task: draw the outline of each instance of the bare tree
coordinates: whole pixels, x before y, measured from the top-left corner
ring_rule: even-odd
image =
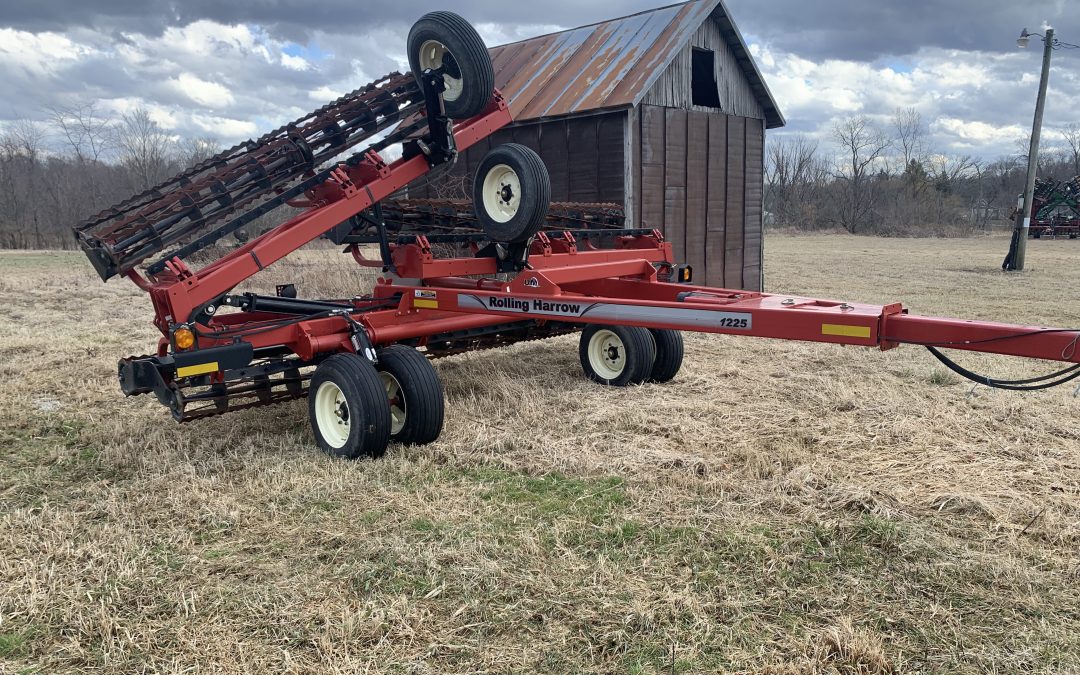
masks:
[[[892,124],[894,129],[898,147],[905,169],[914,161],[922,161],[925,156],[925,126],[920,113],[914,108],[897,108],[892,119]]]
[[[1047,148],[1044,142],[1040,149],[1036,164],[1036,176],[1042,176],[1047,174],[1049,167],[1054,164],[1053,152]],[[1028,162],[1031,134],[1026,134],[1015,139],[1016,157],[1020,163],[1026,166]]]
[[[8,231],[7,236],[11,245],[43,247],[48,238],[48,223],[43,222],[38,195],[47,183],[42,176],[43,151],[46,135],[45,130],[37,123],[28,119],[18,119],[8,124],[0,139],[0,181],[3,187],[3,198],[0,202],[0,218]]]
[[[788,227],[817,228],[823,216],[820,197],[828,176],[828,168],[826,162],[818,156],[818,144],[800,135],[770,141],[766,154],[765,179],[765,207],[773,216],[777,225]]]
[[[168,177],[171,157],[175,151],[175,143],[172,137],[163,131],[146,109],[138,108],[129,114],[124,114],[115,132],[115,142],[119,152],[121,162],[128,170],[137,189],[144,190],[160,182]]]
[[[66,107],[56,107],[49,109],[52,123],[62,140],[63,144],[67,146],[78,162],[100,162],[109,148],[113,132],[113,121],[98,111],[94,102]]]
[[[187,138],[181,139],[177,145],[178,161],[186,167],[194,166],[218,154],[222,149],[220,142],[215,137],[203,136],[204,137]]]
[[[1074,122],[1069,124],[1061,130],[1061,134],[1067,144],[1066,156],[1070,163],[1070,169],[1073,176],[1080,175],[1080,124]]]
[[[968,155],[949,156],[945,155],[935,155],[930,163],[936,183],[942,191],[949,192],[958,181],[965,178],[978,176],[982,164],[976,159]],[[945,186],[943,191],[941,186]]]
[[[32,159],[38,158],[45,144],[46,131],[39,123],[29,119],[22,118],[9,123],[5,136],[9,141],[14,143],[20,153],[26,157]]]
[[[872,178],[875,166],[882,158],[891,145],[890,139],[865,116],[856,116],[835,123],[833,129],[833,139],[841,149],[843,157],[837,179],[846,187],[840,215],[841,224],[850,232],[854,233],[871,222],[874,209]]]

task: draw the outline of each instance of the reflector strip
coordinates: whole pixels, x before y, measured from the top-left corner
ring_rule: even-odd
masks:
[[[568,298],[564,301],[540,298],[509,296],[479,296],[462,294],[457,296],[458,308],[476,308],[491,312],[583,318],[587,317],[597,323],[607,320],[629,323],[648,323],[653,322],[673,324],[688,330],[715,329],[729,329],[752,332],[753,315],[749,312],[733,312],[609,303],[588,303],[588,298]]]
[[[428,289],[416,289],[414,293],[413,307],[417,308],[438,309],[438,297],[436,291]]]
[[[821,331],[823,335],[851,337],[870,339],[871,335],[871,328],[867,326],[862,326],[839,324],[822,324],[822,329]]]
[[[219,362],[212,362],[201,364],[177,368],[177,377],[188,377],[205,374],[214,373],[219,370]]]

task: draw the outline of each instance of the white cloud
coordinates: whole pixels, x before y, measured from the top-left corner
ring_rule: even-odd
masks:
[[[292,70],[301,71],[309,70],[311,68],[311,64],[304,58],[300,56],[296,56],[285,53],[280,54],[281,63],[283,66]]]
[[[347,92],[343,89],[339,89],[324,85],[312,90],[308,93],[309,99],[313,101],[321,101],[328,102],[337,99]]]
[[[762,44],[750,46],[768,84],[790,124],[788,131],[806,134],[828,143],[833,120],[856,114],[866,115],[883,127],[888,127],[896,108],[915,108],[929,127],[931,144],[942,151],[971,153],[988,159],[1014,152],[1016,139],[1028,134],[1038,79],[1036,64],[1024,52],[995,54],[924,48],[900,63],[833,60],[815,61]],[[1076,70],[1061,62],[1052,71],[1045,126],[1048,130],[1068,123],[1080,100],[1075,84],[1080,81]]]
[[[560,25],[554,24],[528,24],[516,25],[482,22],[475,25],[476,30],[487,45],[500,45],[554,32],[560,31],[579,24]]]
[[[96,50],[89,46],[75,42],[67,36],[50,32],[34,33],[6,28],[0,28],[0,64],[21,69],[30,76],[39,76],[51,74],[94,54]]]
[[[218,109],[233,105],[235,100],[228,88],[218,83],[204,80],[190,73],[183,73],[170,80],[170,84],[180,93],[186,96],[194,102],[204,107]]]
[[[192,115],[191,120],[196,127],[204,132],[217,138],[239,139],[256,136],[259,130],[255,124],[250,121],[233,119],[226,117],[199,115]]]
[[[931,131],[954,137],[961,144],[972,147],[1009,144],[1024,136],[1026,132],[1023,128],[1017,125],[1008,125],[1000,126],[978,121],[967,121],[960,119],[946,117],[938,119],[930,125]]]
[[[408,69],[404,39],[413,13],[391,3],[370,9],[387,20],[347,26],[334,11],[306,18],[301,31],[282,26],[279,3],[237,1],[209,9],[174,3],[176,21],[198,20],[182,25],[168,25],[163,19],[141,16],[135,22],[75,20],[65,11],[66,30],[0,28],[0,85],[5,92],[0,118],[37,117],[49,106],[100,100],[117,113],[145,106],[163,126],[180,135],[216,134],[226,146],[288,121],[390,71]],[[942,42],[929,35],[920,14],[901,26],[885,26],[871,37],[872,54],[858,41],[867,36],[858,17],[846,22],[831,19],[838,7],[780,1],[732,7],[742,26],[766,38],[749,46],[790,125],[787,132],[807,133],[827,141],[833,120],[863,113],[884,126],[897,107],[916,107],[929,125],[934,146],[942,151],[956,147],[985,157],[1014,152],[1015,140],[1030,123],[1038,76],[1039,50],[1014,51],[1010,32],[999,52],[975,51],[961,39]],[[512,41],[560,29],[551,20],[571,25],[644,8],[647,3],[572,7],[558,0],[561,11],[529,5],[506,17],[502,8],[478,3],[461,7],[489,45]],[[1076,52],[1056,51],[1047,109],[1047,139],[1053,130],[1075,120],[1074,110],[1080,109],[1080,69]],[[810,12],[814,17],[799,34],[777,28],[790,12]],[[888,51],[898,39],[906,44],[947,44],[950,49],[928,46]],[[877,3],[862,3],[860,11],[885,12]],[[86,12],[104,11],[98,3],[86,3]],[[219,21],[203,18],[215,8]]]
[[[205,57],[224,56],[239,54],[257,54],[264,57],[267,53],[255,31],[245,25],[226,25],[207,20],[200,20],[185,26],[167,28],[161,37],[150,38],[140,35],[131,35],[127,37],[144,43],[148,41],[159,43],[160,47],[175,53]]]

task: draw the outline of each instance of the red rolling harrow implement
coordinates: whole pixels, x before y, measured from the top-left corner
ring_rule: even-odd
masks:
[[[580,331],[579,357],[586,375],[600,384],[617,386],[672,380],[682,364],[682,330],[889,348],[902,344],[924,345],[953,370],[989,386],[1016,389],[1044,388],[1080,377],[1079,331],[909,315],[900,304],[870,305],[697,286],[657,230],[624,228],[619,212],[603,205],[561,206],[549,217],[547,170],[533,152],[517,144],[495,147],[481,163],[474,182],[471,216],[463,203],[381,202],[413,181],[450,166],[458,153],[513,120],[494,85],[491,64],[482,40],[462,18],[437,11],[418,20],[409,35],[410,75],[392,74],[254,142],[242,144],[75,227],[77,238],[103,280],[124,275],[151,295],[160,338],[155,355],[120,360],[119,382],[125,395],[154,393],[180,422],[305,397],[316,441],[327,452],[347,457],[380,456],[391,442],[428,443],[438,438],[443,422],[443,390],[430,358]],[[300,300],[292,287],[281,287],[276,297],[236,291],[240,283],[322,235],[345,247],[358,264],[383,270],[371,294],[342,300]],[[943,347],[1070,362],[1055,374],[1018,381],[1000,381],[970,373],[937,351]],[[190,256],[274,208],[287,204],[303,212],[198,270],[189,267]],[[452,243],[470,255],[438,255],[438,243]],[[400,158],[389,162],[379,153],[395,143],[403,148]],[[379,258],[364,256],[377,243]]]

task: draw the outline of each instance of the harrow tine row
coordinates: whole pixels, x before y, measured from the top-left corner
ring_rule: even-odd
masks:
[[[242,143],[194,167],[156,187],[108,209],[75,227],[77,238],[103,279],[131,270],[147,258],[222,219],[254,207],[260,199],[268,196],[276,207],[284,200],[274,199],[304,175],[311,175],[319,166],[417,113],[425,102],[423,94],[412,75],[393,73],[257,140]],[[406,126],[393,135],[395,142],[405,139],[416,124]]]
[[[264,378],[235,383],[219,383],[193,393],[185,393],[184,389],[178,390],[172,408],[174,418],[181,422],[187,422],[236,411],[278,404],[305,397],[307,393],[307,384],[311,377],[310,373],[304,374],[297,371],[292,374],[286,374],[280,378]]]
[[[184,423],[236,411],[280,404],[307,396],[311,372],[303,373],[297,368],[283,373],[281,377],[260,377],[205,386],[178,388],[172,407],[174,418]],[[516,343],[542,340],[576,332],[581,328],[572,324],[551,321],[541,324],[532,320],[501,324],[480,329],[455,331],[431,336],[428,340],[425,354],[431,360],[463,353],[507,346]]]
[[[482,233],[482,228],[475,214],[472,200],[459,199],[399,199],[381,201],[382,215],[388,233],[399,236],[430,233],[471,235]],[[625,217],[622,205],[609,203],[565,203],[555,202],[550,204],[546,219],[545,230],[555,231],[576,230],[620,230],[625,228]],[[372,221],[366,221],[363,226],[353,230],[349,236],[376,235]]]

